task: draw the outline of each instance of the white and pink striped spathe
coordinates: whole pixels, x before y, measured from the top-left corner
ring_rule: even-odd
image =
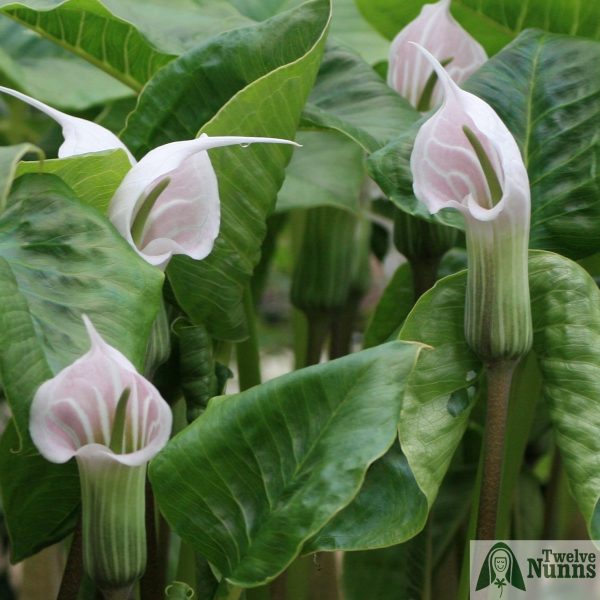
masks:
[[[492,221],[502,213],[509,213],[527,229],[530,217],[530,190],[527,172],[518,146],[513,136],[497,114],[487,103],[474,95],[460,89],[449,76],[437,60],[425,49],[415,45],[415,50],[419,51],[437,72],[444,98],[441,107],[422,125],[416,137],[410,161],[415,196],[426,205],[430,213],[434,214],[444,208],[456,208],[470,221]],[[502,196],[494,206],[486,177],[476,153],[464,131],[465,125],[473,132],[487,155],[502,189]]]
[[[222,136],[210,137],[205,134],[196,139],[169,143],[154,149],[144,156],[126,175],[112,199],[108,216],[122,236],[151,264],[164,269],[173,255],[183,254],[197,260],[203,259],[211,252],[220,228],[220,201],[217,177],[208,155],[208,150],[231,145],[247,145],[255,143],[296,144],[290,141],[276,138]],[[145,223],[140,241],[136,244],[132,236],[132,229],[135,218],[149,193],[164,179],[169,179],[169,183],[154,205]]]
[[[388,84],[416,108],[427,82],[433,72],[431,66],[425,58],[410,42],[414,42],[424,47],[440,62],[450,61],[445,67],[451,78],[458,83],[462,83],[487,60],[486,52],[480,44],[474,39],[455,21],[450,12],[450,0],[441,0],[437,3],[424,5],[418,17],[402,29],[394,39],[390,48],[389,57]],[[432,108],[440,102],[443,94],[437,83],[431,98],[431,105],[427,108]]]
[[[132,467],[145,464],[158,453],[167,442],[171,431],[172,417],[171,410],[156,388],[138,373],[125,356],[105,342],[85,315],[84,320],[91,343],[91,348],[87,353],[40,386],[35,395],[30,411],[30,432],[33,442],[44,457],[53,463],[65,463],[73,457],[87,464],[113,462]],[[116,454],[109,447],[117,403],[126,388],[130,390],[123,435],[125,454]]]
[[[220,200],[217,177],[208,155],[208,150],[226,146],[259,143],[299,145],[292,141],[276,138],[229,136],[210,137],[205,134],[196,139],[174,142],[157,147],[146,154],[138,163],[117,136],[99,124],[66,114],[20,92],[0,86],[0,92],[11,95],[42,111],[62,126],[64,141],[59,150],[59,158],[66,158],[78,155],[115,149],[125,150],[132,165],[112,198],[108,215],[114,226],[143,259],[161,269],[165,269],[172,256],[180,254],[199,260],[209,255],[220,230]],[[147,215],[140,240],[134,240],[131,229],[138,213],[148,195],[165,179],[170,180]]]

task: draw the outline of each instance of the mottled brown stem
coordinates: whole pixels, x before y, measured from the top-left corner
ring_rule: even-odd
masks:
[[[483,453],[483,472],[477,528],[477,540],[492,540],[496,538],[496,528],[499,498],[501,491],[504,450],[508,412],[508,405],[513,374],[518,361],[512,360],[490,363],[487,368],[487,401]]]

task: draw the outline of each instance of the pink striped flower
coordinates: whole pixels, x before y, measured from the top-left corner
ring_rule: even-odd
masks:
[[[153,385],[139,374],[125,356],[102,339],[88,318],[84,316],[84,322],[92,345],[87,353],[41,386],[36,393],[30,410],[30,431],[33,442],[44,457],[53,463],[64,463],[75,457],[81,480],[84,557],[84,567],[89,576],[104,590],[128,589],[144,572],[146,560],[145,521],[145,483],[146,465],[168,441],[171,429],[172,419],[170,408]]]
[[[435,73],[427,60],[410,42],[415,42],[427,49],[446,69],[451,78],[458,83],[463,82],[487,60],[487,55],[481,45],[475,40],[455,21],[450,12],[450,0],[440,0],[436,3],[424,5],[419,16],[400,31],[392,42],[389,55],[388,84],[420,111],[424,112],[435,106],[442,100],[443,93],[435,78]]]
[[[226,136],[212,137],[203,135],[196,139],[165,144],[152,150],[137,163],[125,145],[111,132],[98,124],[63,113],[19,92],[0,86],[0,91],[13,96],[39,109],[61,125],[65,140],[59,150],[59,158],[120,148],[126,152],[132,165],[112,199],[108,216],[117,229],[143,259],[164,270],[172,256],[182,254],[197,260],[203,259],[211,252],[220,229],[220,202],[217,177],[208,155],[208,150],[231,145],[248,145],[253,143],[296,144],[292,141],[274,138]]]
[[[417,48],[436,71],[443,94],[443,104],[421,127],[416,137],[411,158],[414,195],[424,203],[432,215],[445,208],[457,209],[464,216],[469,262],[465,324],[466,337],[473,349],[486,361],[521,356],[531,348],[532,332],[528,277],[528,245],[531,204],[528,175],[517,143],[496,112],[480,98],[460,89],[437,60],[422,47]]]

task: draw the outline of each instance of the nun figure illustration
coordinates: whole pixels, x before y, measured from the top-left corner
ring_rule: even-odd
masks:
[[[526,589],[520,568],[514,554],[508,545],[502,542],[498,542],[489,551],[482,566],[477,582],[476,591],[480,590],[492,585],[496,586],[500,592],[498,597],[501,598],[506,586],[511,585],[516,588],[523,591]]]

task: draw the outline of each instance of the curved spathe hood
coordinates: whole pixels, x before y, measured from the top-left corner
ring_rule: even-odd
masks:
[[[450,61],[445,68],[452,79],[458,83],[462,83],[488,59],[483,47],[463,29],[454,19],[450,13],[450,0],[441,0],[437,3],[424,5],[418,17],[401,30],[392,42],[389,55],[388,84],[409,101],[416,108],[433,69],[427,60],[410,42],[415,42],[427,49],[440,62]],[[439,85],[436,85],[431,96],[431,108],[441,101],[443,93]]]
[[[442,105],[432,117],[424,123],[417,135],[411,157],[411,170],[413,174],[413,187],[416,197],[426,205],[430,213],[434,214],[444,208],[456,208],[467,218],[479,221],[490,221],[495,219],[504,211],[517,211],[529,222],[530,204],[530,192],[528,176],[516,141],[495,111],[481,99],[460,89],[452,80],[436,59],[422,47],[420,51],[433,66],[441,83],[444,96]],[[495,203],[484,171],[472,144],[465,133],[465,126],[471,130],[485,153],[501,187],[502,197]]]
[[[104,341],[88,318],[83,316],[92,347],[87,353],[40,386],[35,395],[30,412],[30,431],[33,442],[44,457],[53,463],[63,463],[75,457],[89,463],[110,461],[128,466],[140,466],[148,462],[168,441],[172,423],[171,410],[154,386],[139,374],[125,356]],[[109,448],[117,403],[126,388],[130,390],[123,435],[126,453],[116,454]]]
[[[114,196],[109,209],[109,218],[118,230],[146,261],[163,269],[173,255],[184,254],[198,260],[206,257],[211,251],[219,232],[220,220],[220,203],[217,178],[208,155],[208,150],[219,147],[257,143],[296,144],[288,140],[273,138],[220,136],[212,138],[204,134],[197,139],[170,143],[154,149],[141,159],[126,175]],[[167,184],[148,214],[139,239],[133,237],[134,222],[148,195],[163,181]]]

